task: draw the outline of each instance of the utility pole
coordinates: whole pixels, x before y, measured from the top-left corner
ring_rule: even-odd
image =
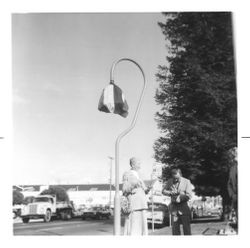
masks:
[[[151,191],[151,208],[152,214],[151,212],[152,216],[152,232],[154,232],[154,226],[155,228],[154,221],[154,189],[152,186]],[[151,177],[151,181],[155,180],[154,179],[154,175],[152,172]]]

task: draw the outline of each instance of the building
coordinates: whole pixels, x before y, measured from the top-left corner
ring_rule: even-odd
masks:
[[[114,185],[111,185],[111,192],[110,189],[110,184],[67,184],[65,185],[17,185],[13,186],[13,190],[17,190],[21,192],[25,196],[23,197],[35,196],[39,195],[42,191],[49,188],[49,186],[59,186],[64,188],[67,192],[71,201],[73,201],[77,206],[84,205],[90,206],[91,205],[109,205],[111,201],[111,206],[114,206],[114,201],[115,189]],[[162,184],[157,180],[146,180],[145,183],[147,187],[153,183],[153,191],[149,192],[147,196],[149,201],[151,201],[152,193],[154,191],[154,201],[165,203],[168,204],[168,197],[162,196],[161,193]],[[122,194],[122,184],[120,184],[120,194]]]

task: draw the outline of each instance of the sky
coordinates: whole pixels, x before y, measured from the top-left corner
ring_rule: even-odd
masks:
[[[154,95],[158,86],[155,75],[158,65],[166,64],[166,50],[164,37],[156,22],[164,21],[164,17],[161,13],[133,14],[129,13],[117,14],[71,14],[67,13],[47,14],[12,14],[12,67],[13,89],[13,169],[14,173],[13,184],[84,183],[109,183],[110,163],[108,156],[114,156],[116,137],[130,125],[141,90],[143,82],[141,73],[134,64],[127,62],[120,63],[115,70],[115,83],[123,90],[129,106],[129,114],[127,118],[98,111],[97,107],[102,90],[109,82],[109,75],[112,62],[120,58],[126,57],[136,60],[141,66],[145,72],[147,81],[146,91],[138,121],[134,129],[121,141],[120,150],[120,177],[129,167],[129,158],[135,156],[141,159],[141,174],[144,179],[150,178],[154,161],[153,143],[160,135],[154,115],[159,108],[155,102]]]

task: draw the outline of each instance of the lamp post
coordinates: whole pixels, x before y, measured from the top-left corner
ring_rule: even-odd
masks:
[[[112,188],[112,162],[114,159],[114,158],[110,156],[108,157],[110,160],[110,174],[109,189],[109,206],[110,210],[111,208],[112,199],[111,201]]]
[[[140,65],[135,61],[131,59],[127,58],[123,58],[114,62],[111,68],[110,75],[110,82],[114,84],[114,72],[116,67],[120,62],[124,61],[131,62],[137,66],[141,72],[143,77],[143,88],[141,92],[140,96],[135,112],[134,116],[130,125],[127,129],[126,129],[117,137],[115,145],[115,189],[114,210],[114,235],[120,235],[121,222],[120,207],[120,203],[119,182],[119,145],[123,137],[127,135],[134,127],[136,123],[144,94],[146,86],[146,80],[144,72]]]

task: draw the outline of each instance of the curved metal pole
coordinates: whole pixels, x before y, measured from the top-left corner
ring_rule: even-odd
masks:
[[[114,220],[114,235],[120,235],[121,220],[120,216],[120,204],[119,183],[119,146],[121,139],[131,131],[134,127],[136,123],[141,105],[141,104],[144,94],[146,86],[146,80],[145,75],[143,70],[139,64],[133,60],[128,58],[123,58],[114,62],[111,69],[110,74],[110,80],[112,84],[114,81],[114,71],[117,64],[123,61],[128,61],[134,63],[140,70],[143,76],[143,87],[135,112],[133,119],[129,127],[126,129],[117,137],[115,147],[115,199],[114,203],[115,207]]]

